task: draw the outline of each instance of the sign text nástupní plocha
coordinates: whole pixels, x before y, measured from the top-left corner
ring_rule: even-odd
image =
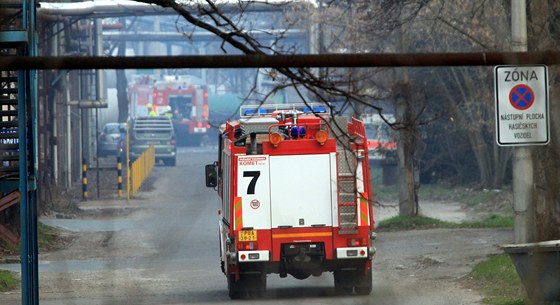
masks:
[[[529,113],[525,114],[511,113],[508,114],[503,114],[500,116],[501,120],[506,121],[514,121],[508,124],[508,129],[514,131],[513,135],[515,139],[532,139],[532,130],[538,130],[538,122],[527,122],[527,120],[539,120],[544,118],[544,113]],[[526,120],[521,122],[514,122],[520,120]]]

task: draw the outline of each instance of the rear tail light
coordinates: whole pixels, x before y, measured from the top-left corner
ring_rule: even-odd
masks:
[[[364,239],[362,238],[350,238],[348,239],[347,240],[347,245],[350,247],[357,247],[366,245],[366,243]]]
[[[171,139],[171,143],[172,145],[176,145],[176,139],[174,137]]]
[[[104,141],[106,140],[106,135],[104,134],[102,134],[100,138],[103,142]]]
[[[258,249],[258,243],[254,241],[250,242],[239,242],[238,244],[239,250],[254,250]]]

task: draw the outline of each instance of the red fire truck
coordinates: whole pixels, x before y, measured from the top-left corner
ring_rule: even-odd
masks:
[[[129,93],[131,102],[134,106],[135,110],[131,112],[135,115],[148,115],[147,107],[149,104],[158,115],[165,115],[171,117],[174,126],[178,144],[187,145],[198,145],[206,134],[207,135],[210,127],[208,119],[209,115],[208,93],[206,85],[202,84],[201,80],[193,76],[187,75],[177,75],[173,76],[163,76],[158,79],[154,80],[150,77],[139,78],[139,81],[132,84],[129,88]],[[152,93],[146,98],[146,91]]]
[[[364,123],[367,139],[368,137],[368,145],[370,166],[377,166],[391,164],[396,164],[397,160],[397,142],[395,134],[389,125],[383,120],[379,114],[362,114],[361,119]],[[385,119],[390,123],[395,123],[395,117],[391,114],[384,114]]]
[[[131,116],[136,117],[148,116],[147,104],[152,104],[153,82],[153,78],[149,75],[134,75],[131,82],[129,83],[128,92],[128,98],[130,105],[130,112]]]
[[[342,293],[370,294],[372,287],[372,261],[376,251],[372,242],[375,238],[367,143],[364,126],[360,120],[330,116],[329,108],[319,105],[285,105],[241,107],[240,120],[224,124],[220,134],[218,162],[206,166],[206,185],[217,190],[221,200],[218,210],[219,221],[221,268],[227,279],[229,295],[233,298],[262,294],[265,290],[267,274],[275,273],[285,278],[288,274],[298,279],[320,275],[324,272],[333,272],[335,289]]]

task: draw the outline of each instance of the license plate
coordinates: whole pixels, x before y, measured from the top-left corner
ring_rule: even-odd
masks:
[[[255,230],[246,230],[244,231],[239,231],[239,241],[256,241],[257,239],[257,231]]]

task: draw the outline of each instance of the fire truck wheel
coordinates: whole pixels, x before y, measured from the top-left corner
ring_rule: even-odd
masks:
[[[361,271],[358,273],[356,273],[355,280],[355,288],[356,294],[361,295],[368,295],[371,293],[372,289],[372,269],[370,268],[365,274]]]
[[[260,273],[262,274],[257,274],[245,275],[244,277],[245,279],[244,286],[246,286],[250,297],[257,298],[263,297],[266,291],[266,274]]]
[[[232,299],[239,299],[243,297],[244,296],[244,292],[241,288],[240,282],[236,282],[235,279],[235,274],[228,274],[227,278],[228,290],[229,297]]]
[[[350,271],[345,271],[339,270],[334,272],[334,279],[335,289],[337,293],[343,295],[347,295],[352,294],[353,290],[353,281],[352,272]]]
[[[236,283],[235,278],[235,274],[228,274],[228,289],[229,295],[231,299],[252,298],[259,298],[265,295],[266,289],[266,274],[260,273],[262,274],[241,274],[239,279]]]

